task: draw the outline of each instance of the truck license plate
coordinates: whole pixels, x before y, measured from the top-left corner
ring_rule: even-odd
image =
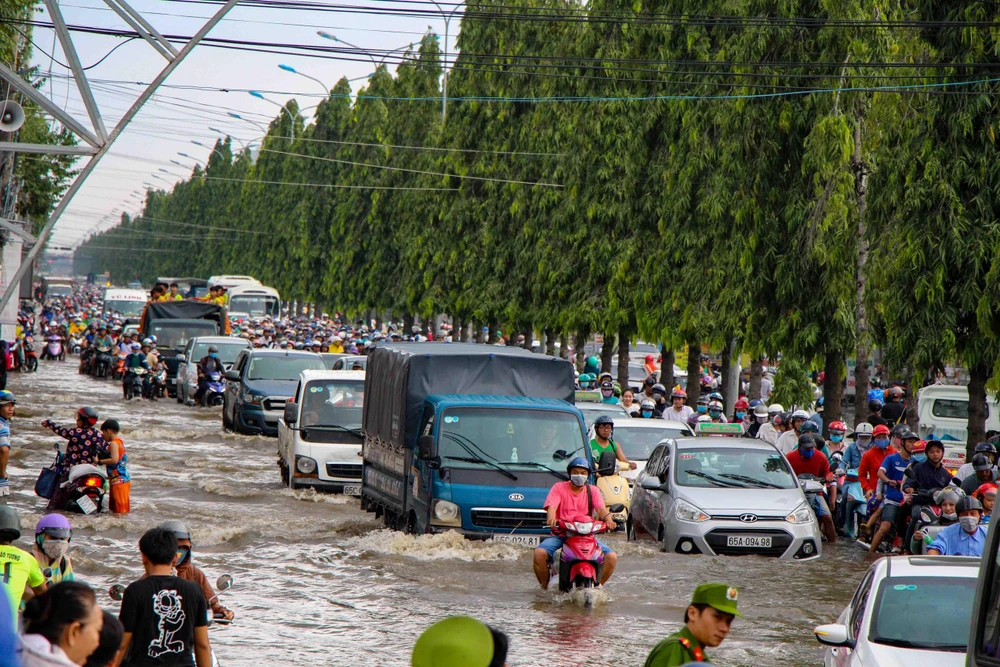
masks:
[[[541,537],[536,535],[521,535],[499,534],[494,534],[492,539],[495,541],[523,545],[523,546],[536,547],[540,544]]]
[[[84,514],[90,514],[96,512],[98,508],[91,498],[88,496],[84,495],[76,500],[79,507]]]
[[[345,495],[356,496],[361,497],[361,485],[343,485],[343,494]]]
[[[772,545],[772,537],[748,536],[728,536],[727,541],[727,546],[732,547],[763,548],[770,548]]]

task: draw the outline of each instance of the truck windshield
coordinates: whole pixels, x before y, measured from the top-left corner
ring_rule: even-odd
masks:
[[[303,370],[325,370],[325,365],[318,355],[302,356],[282,356],[257,357],[252,359],[247,376],[249,380],[296,381]]]
[[[128,300],[106,300],[104,303],[104,314],[108,316],[115,314],[123,316],[137,316],[141,315],[146,305],[146,301]]]
[[[881,581],[870,628],[869,639],[872,643],[916,649],[958,652],[966,652],[977,580],[971,577],[890,577]],[[934,622],[915,626],[913,618],[933,618]]]
[[[149,333],[156,336],[158,349],[183,349],[190,338],[201,336],[210,336],[218,334],[217,325],[212,321],[176,323],[166,320],[151,323]]]
[[[46,295],[47,298],[64,297],[72,295],[72,287],[67,285],[53,285],[47,288]]]
[[[585,435],[578,419],[574,414],[547,410],[466,407],[446,409],[442,416],[439,432],[443,436],[448,433],[451,437],[440,437],[438,441],[439,455],[443,459],[450,457],[469,459],[469,451],[462,447],[459,440],[470,446],[478,456],[493,462],[499,462],[511,468],[535,468],[539,465],[560,470],[565,470],[564,455],[560,451],[572,456],[584,455]],[[461,461],[461,467],[492,467],[487,463]]]
[[[278,298],[271,296],[234,296],[229,300],[228,307],[230,315],[245,315],[259,317],[268,315],[272,316],[276,316],[280,315],[280,306]]]
[[[303,428],[313,426],[342,426],[354,429],[360,429],[362,421],[362,412],[364,397],[364,380],[349,381],[345,380],[310,381],[303,392],[300,423]]]

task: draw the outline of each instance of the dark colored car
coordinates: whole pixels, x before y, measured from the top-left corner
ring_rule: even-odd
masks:
[[[285,403],[294,396],[300,373],[305,370],[326,370],[324,363],[319,354],[303,351],[288,351],[265,349],[248,349],[241,352],[230,370],[225,373],[226,385],[223,407],[223,428],[246,434],[261,434],[277,438],[279,421],[283,416]]]

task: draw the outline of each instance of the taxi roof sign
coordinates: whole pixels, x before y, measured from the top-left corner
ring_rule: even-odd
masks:
[[[720,423],[704,422],[696,424],[695,429],[697,435],[712,435],[733,436],[738,437],[744,435],[744,428],[742,424],[738,423]]]

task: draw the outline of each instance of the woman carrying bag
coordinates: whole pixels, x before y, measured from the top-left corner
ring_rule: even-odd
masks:
[[[42,427],[51,429],[56,434],[68,440],[65,454],[60,457],[54,465],[58,473],[57,484],[46,509],[60,511],[65,509],[68,502],[70,491],[62,486],[68,479],[71,468],[77,465],[84,464],[98,465],[100,450],[108,451],[108,446],[101,433],[94,428],[99,418],[96,410],[91,407],[83,407],[76,414],[76,428],[71,429],[59,426],[48,420],[42,422]]]

